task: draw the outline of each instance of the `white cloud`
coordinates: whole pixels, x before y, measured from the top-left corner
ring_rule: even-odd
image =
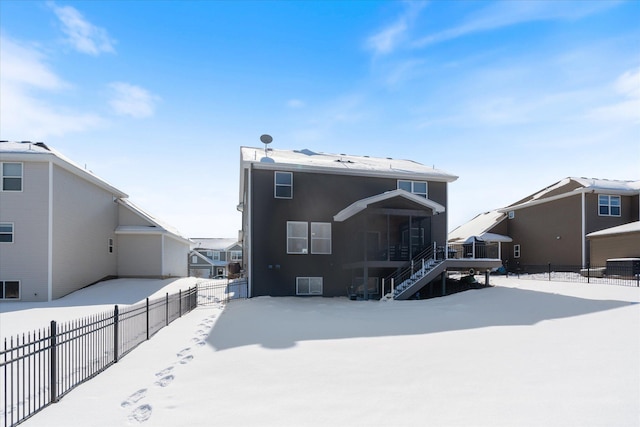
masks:
[[[46,100],[50,94],[72,89],[72,85],[66,82],[52,71],[46,62],[46,57],[35,47],[17,42],[5,36],[0,36],[0,62],[2,66],[2,77],[0,81],[0,112],[0,128],[2,132],[1,138],[11,140],[41,140],[53,135],[57,136],[101,126],[105,123],[98,115],[84,112],[74,111],[59,105],[54,105]]]
[[[592,109],[587,115],[588,118],[596,120],[605,121],[628,122],[638,124],[640,123],[640,68],[627,71],[617,78],[612,87],[613,91],[618,94],[618,98],[623,97],[616,102],[608,104]]]
[[[152,116],[155,112],[156,104],[159,102],[160,98],[143,88],[123,82],[115,82],[108,85],[112,93],[112,97],[109,103],[113,110],[116,114],[130,116],[136,118],[143,118]]]
[[[460,24],[437,33],[429,35],[414,41],[411,46],[418,48],[478,32],[487,31],[526,22],[552,20],[572,20],[581,18],[615,6],[618,2],[582,2],[562,1],[558,2],[548,1],[499,1],[490,4],[471,15]]]
[[[78,10],[70,6],[57,6],[52,1],[49,5],[56,15],[62,24],[62,30],[67,37],[67,42],[79,52],[96,56],[104,52],[111,53],[115,52],[114,46],[115,42],[104,29],[96,26],[86,20]]]
[[[2,82],[14,85],[26,85],[51,90],[57,90],[69,86],[53,72],[49,68],[45,61],[45,57],[36,48],[32,46],[23,45],[5,36],[0,36],[0,62],[2,65]]]
[[[422,8],[427,4],[423,2],[405,2],[406,10],[399,16],[397,20],[386,27],[377,33],[369,37],[366,44],[368,48],[374,51],[374,53],[382,55],[391,53],[406,38],[406,34],[410,27]]]

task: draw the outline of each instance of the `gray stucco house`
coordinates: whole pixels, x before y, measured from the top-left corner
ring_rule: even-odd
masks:
[[[104,279],[119,277],[185,277],[188,273],[186,260],[190,242],[177,231],[141,209],[129,200],[126,194],[42,143],[0,141],[0,296],[1,300],[45,301],[59,298],[71,292]]]

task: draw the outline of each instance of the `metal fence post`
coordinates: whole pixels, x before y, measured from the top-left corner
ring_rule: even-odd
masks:
[[[167,291],[165,301],[165,308],[166,326],[170,325],[169,324],[169,295]]]
[[[53,403],[57,401],[57,345],[57,325],[55,321],[51,321],[50,328],[50,401]]]
[[[114,310],[114,318],[113,322],[114,328],[114,363],[117,363],[119,358],[118,345],[119,338],[118,340],[119,318],[119,312],[118,305],[115,305]]]
[[[548,280],[551,281],[551,263],[548,263]]]
[[[182,315],[182,293],[180,288],[179,293],[179,317],[183,316]]]
[[[590,264],[588,261],[587,266],[587,283],[590,283]]]
[[[148,341],[150,337],[149,312],[149,298],[146,298],[146,338]]]

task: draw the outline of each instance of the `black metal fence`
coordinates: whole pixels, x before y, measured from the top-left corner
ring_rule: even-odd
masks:
[[[585,267],[579,266],[547,264],[545,265],[522,265],[518,264],[508,268],[509,275],[514,275],[520,278],[526,278],[538,280],[573,282],[600,284],[608,284],[624,286],[633,286],[640,287],[640,272],[633,266],[616,265],[598,266],[589,266]]]
[[[247,297],[247,280],[238,280],[233,282],[201,281],[193,288],[159,298],[124,307],[115,306],[113,310],[65,323],[51,322],[49,327],[5,339],[3,348],[0,352],[0,377],[3,383],[0,389],[0,400],[3,406],[0,415],[0,427],[16,426],[51,404],[57,401],[77,386],[99,374],[173,321],[201,305],[224,303],[234,299]]]

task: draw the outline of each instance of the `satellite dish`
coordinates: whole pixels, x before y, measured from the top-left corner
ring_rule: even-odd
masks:
[[[260,136],[260,138],[261,142],[265,144],[270,144],[273,140],[273,139],[270,135],[266,134],[264,134]]]

